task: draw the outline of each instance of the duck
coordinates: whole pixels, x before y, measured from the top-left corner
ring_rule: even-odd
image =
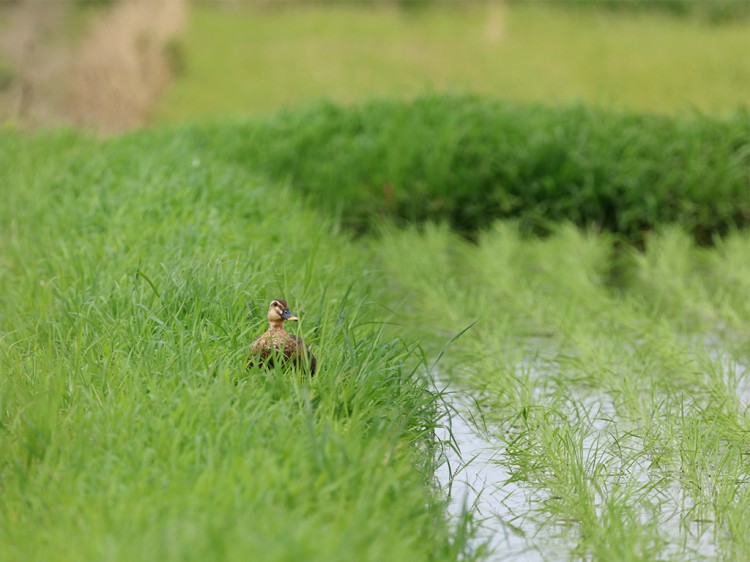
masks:
[[[291,364],[298,368],[308,369],[311,376],[315,374],[317,365],[316,358],[300,337],[287,332],[284,327],[284,323],[288,321],[298,321],[297,317],[291,313],[286,300],[279,298],[271,300],[268,311],[268,318],[269,326],[268,330],[254,340],[251,346],[251,352],[248,361],[248,369],[257,365],[273,369],[274,356],[283,357],[284,364]]]

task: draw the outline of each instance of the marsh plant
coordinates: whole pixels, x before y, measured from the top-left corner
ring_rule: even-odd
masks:
[[[677,227],[650,236],[645,251],[616,256],[621,250],[611,236],[562,227],[547,239],[525,239],[516,224],[498,224],[473,245],[442,227],[387,232],[382,242],[383,264],[412,308],[407,332],[419,332],[435,357],[449,337],[471,325],[442,355],[440,370],[476,400],[476,416],[494,437],[498,472],[509,475],[497,485],[497,495],[520,486],[526,507],[500,509],[497,526],[519,533],[538,532],[541,537],[555,536],[572,558],[604,560],[703,559],[740,560],[750,557],[747,535],[750,476],[748,468],[750,413],[750,273],[745,256],[750,255],[750,236],[737,232],[710,249],[698,247]],[[611,282],[614,263],[619,270],[618,283]]]

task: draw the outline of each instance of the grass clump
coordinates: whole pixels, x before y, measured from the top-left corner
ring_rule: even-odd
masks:
[[[24,137],[7,131],[0,135],[0,182],[4,187],[4,204],[0,206],[0,548],[6,558],[30,560],[162,559],[167,560],[454,560],[465,553],[465,533],[455,537],[445,515],[443,500],[432,481],[436,452],[431,432],[438,420],[437,397],[414,369],[409,347],[384,337],[372,302],[381,284],[365,252],[332,233],[331,223],[301,207],[291,192],[279,189],[191,144],[189,132],[145,132],[102,143],[69,132]],[[285,296],[302,318],[300,330],[319,358],[321,371],[310,381],[293,372],[244,371],[249,342],[265,328],[264,310],[272,297]]]
[[[749,164],[750,118],[744,111],[727,120],[704,117],[678,118],[605,112],[583,106],[559,108],[508,105],[483,98],[437,95],[406,102],[383,100],[349,108],[328,104],[280,113],[273,118],[250,120],[226,151],[231,160],[288,181],[328,211],[340,214],[342,222],[362,232],[385,217],[404,222],[444,221],[463,234],[473,234],[501,218],[520,218],[544,230],[548,221],[566,221],[616,232],[633,241],[640,241],[646,231],[671,223],[682,223],[699,241],[750,224]]]

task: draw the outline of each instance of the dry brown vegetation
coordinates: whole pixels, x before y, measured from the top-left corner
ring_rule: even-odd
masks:
[[[121,0],[104,9],[88,22],[79,37],[64,30],[76,8],[72,2],[39,3],[32,0],[23,0],[6,8],[0,52],[10,68],[11,80],[0,101],[0,121],[11,119],[26,127],[72,123],[107,132],[117,132],[146,123],[152,106],[169,81],[171,73],[168,48],[176,39],[184,24],[186,12],[185,0],[165,0],[158,2],[139,0]]]
[[[58,86],[65,81],[67,62],[70,58],[70,44],[60,40],[58,32],[71,4],[60,2],[39,3],[27,0],[10,5],[2,6],[0,36],[0,57],[5,75],[4,86],[0,94],[0,122],[12,119],[29,126],[58,122],[65,111],[68,99],[64,88]]]
[[[166,48],[179,34],[185,19],[185,0],[164,0],[159,2],[121,1],[99,20],[82,46],[71,70],[71,111],[75,122],[115,131],[127,129],[144,123],[154,102],[169,82],[171,71]]]

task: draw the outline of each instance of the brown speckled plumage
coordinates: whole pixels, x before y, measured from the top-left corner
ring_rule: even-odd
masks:
[[[255,366],[273,367],[274,357],[283,356],[284,362],[302,368],[309,366],[310,374],[314,375],[316,371],[316,359],[300,337],[289,333],[284,328],[284,321],[296,321],[298,319],[290,313],[287,303],[284,299],[274,299],[270,304],[268,312],[269,329],[263,334],[255,339],[251,347],[251,353],[248,359],[248,368]]]

